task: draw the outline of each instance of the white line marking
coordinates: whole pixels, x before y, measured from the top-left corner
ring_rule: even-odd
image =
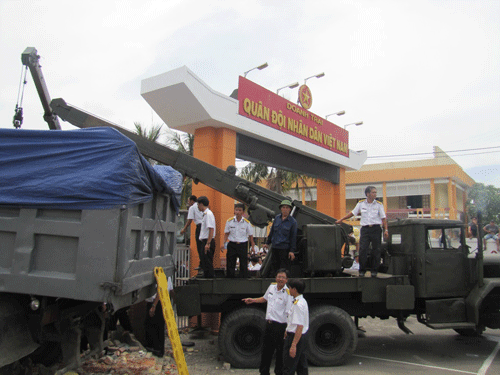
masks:
[[[364,358],[377,360],[390,362],[403,364],[412,365],[420,367],[424,367],[429,368],[442,370],[461,373],[477,375],[477,373],[475,372],[466,371],[447,368],[436,366],[425,365],[416,363],[386,359],[367,356],[359,355],[353,355],[356,357],[360,357]]]
[[[489,339],[498,342],[495,348],[490,355],[483,363],[477,374],[480,375],[485,375],[487,372],[495,357],[499,351],[500,349],[500,338],[495,336],[488,335],[484,335]]]

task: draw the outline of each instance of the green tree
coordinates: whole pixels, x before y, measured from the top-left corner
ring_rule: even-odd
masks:
[[[478,211],[481,211],[483,225],[485,224],[492,220],[493,220],[498,224],[500,217],[500,189],[492,185],[485,185],[481,183],[476,183],[471,189],[468,194],[467,211],[469,218],[477,215]]]
[[[179,152],[193,156],[194,136],[193,134],[169,130],[167,136],[167,140],[166,144],[171,148]],[[192,178],[185,176],[183,182],[183,187],[181,195],[181,207],[186,208],[189,196],[191,196],[192,192]]]
[[[264,180],[266,181],[266,187],[271,190],[279,194],[283,194],[295,188],[298,193],[300,189],[299,185],[302,181],[303,186],[307,186],[308,177],[305,175],[267,166],[260,163],[248,163],[241,171],[240,176],[252,182],[257,184]],[[315,180],[313,180],[314,184]]]
[[[148,129],[148,128],[141,126],[143,125],[139,122],[134,122],[135,132],[137,134],[152,141],[157,142],[160,138],[163,133],[162,130],[164,124],[160,124],[152,125],[152,127]],[[145,158],[153,165],[158,164],[158,162],[157,161],[150,158]]]

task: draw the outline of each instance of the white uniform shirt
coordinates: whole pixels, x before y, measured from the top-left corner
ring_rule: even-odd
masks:
[[[307,301],[304,299],[303,295],[298,295],[295,299],[293,303],[289,315],[288,313],[287,326],[286,331],[295,333],[298,325],[303,325],[302,334],[304,334],[308,331],[309,327],[309,313]]]
[[[263,298],[267,301],[266,320],[270,320],[275,321],[281,323],[287,323],[287,315],[292,305],[293,297],[289,293],[288,287],[285,285],[282,289],[278,291],[277,283],[272,283],[268,288]]]
[[[190,218],[195,224],[196,225],[201,224],[203,217],[203,212],[199,210],[197,203],[194,203],[193,205],[189,207],[187,219],[189,220]]]
[[[356,206],[352,212],[356,216],[361,214],[361,220],[360,222],[361,226],[382,224],[382,219],[386,218],[384,209],[383,204],[376,200],[375,199],[372,203],[368,203],[367,200],[361,200]]]
[[[199,240],[208,239],[209,235],[209,229],[212,228],[214,229],[212,238],[215,238],[216,232],[216,226],[214,214],[213,215],[212,211],[208,208],[207,207],[203,213],[203,219],[201,224]]]
[[[224,233],[229,233],[228,240],[232,242],[237,242],[239,243],[248,241],[248,237],[254,233],[253,227],[247,218],[242,217],[238,223],[236,216],[231,218],[226,222],[225,229]]]
[[[259,263],[254,264],[256,265],[252,265],[251,261],[248,266],[248,269],[252,271],[257,271],[261,269],[261,264]]]

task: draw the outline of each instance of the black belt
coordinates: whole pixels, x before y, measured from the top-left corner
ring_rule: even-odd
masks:
[[[249,242],[247,241],[242,242],[228,241],[231,243],[240,245],[241,244],[246,244]]]
[[[266,320],[268,324],[285,324],[287,323],[282,323],[272,320]]]
[[[366,225],[362,226],[363,228],[368,227],[378,227],[376,226],[380,227],[382,225],[380,224],[374,224],[370,225]]]

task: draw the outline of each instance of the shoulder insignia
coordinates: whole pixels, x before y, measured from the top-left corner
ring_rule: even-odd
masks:
[[[235,218],[233,217],[230,218],[226,221],[229,222],[233,220]]]
[[[251,223],[250,222],[247,218],[243,218],[245,222],[246,221],[247,223]]]
[[[272,282],[271,285],[277,285],[277,283],[276,282]]]
[[[361,203],[366,201],[366,199],[364,199],[360,201],[357,203]]]
[[[286,289],[287,294],[290,295],[289,289]]]
[[[295,306],[298,302],[297,298],[294,302],[294,304]]]
[[[377,202],[377,203],[382,205],[382,203],[380,201],[376,200],[374,201]]]

